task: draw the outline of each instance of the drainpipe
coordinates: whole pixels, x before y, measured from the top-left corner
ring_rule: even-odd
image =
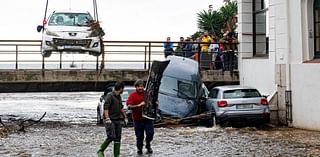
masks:
[[[287,108],[286,114],[288,126],[292,126],[292,99],[291,82],[291,44],[291,35],[290,37],[291,28],[290,21],[291,23],[290,12],[290,0],[286,0],[287,10],[286,15],[287,13],[287,21],[288,19],[287,28],[288,32],[287,33],[287,52],[286,69],[286,85],[285,96],[286,110]]]

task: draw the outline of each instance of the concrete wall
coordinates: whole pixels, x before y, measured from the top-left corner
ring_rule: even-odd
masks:
[[[134,81],[140,79],[147,80],[149,74],[149,70],[128,70],[124,69],[122,70],[103,70],[100,74],[98,71],[90,70],[47,70],[43,71],[39,70],[0,70],[0,83],[13,82],[49,82],[76,81],[74,82],[81,81]],[[239,82],[238,72],[231,73],[228,71],[223,72],[219,70],[209,70],[205,71],[201,71],[202,80],[206,82]]]
[[[286,119],[286,102],[285,91],[292,91],[292,116],[293,120],[292,125],[295,127],[316,130],[320,130],[320,111],[318,95],[320,87],[320,66],[316,63],[303,63],[314,58],[314,52],[313,5],[313,0],[269,0],[269,28],[269,57],[264,60],[260,58],[245,58],[251,55],[243,55],[240,59],[240,84],[255,86],[263,92],[269,93],[273,91],[277,91],[277,96],[279,119]],[[245,4],[252,1],[239,0],[239,13],[241,21],[250,21],[250,19],[241,12],[246,6]],[[247,52],[251,49],[248,43],[241,43],[241,41],[248,41],[247,37],[240,36],[240,47],[242,52]],[[239,23],[241,30],[239,31],[245,32],[244,23]],[[263,78],[266,81],[262,82]]]
[[[275,68],[274,64],[270,64],[270,60],[268,59],[243,59],[242,64],[242,66],[240,78],[240,84],[245,85],[252,86],[258,89],[263,94],[267,95],[271,95],[276,91],[275,78]]]
[[[307,64],[292,64],[292,89],[293,121],[293,126],[295,127],[308,129],[315,130],[320,130],[320,101],[319,97],[320,83],[320,65],[316,63],[315,64],[309,63]]]
[[[239,29],[239,59],[240,57],[239,64],[239,68],[240,74],[239,81],[240,79],[240,84],[245,85],[251,86],[256,88],[262,93],[266,95],[272,95],[276,92],[275,75],[275,38],[276,32],[270,32],[273,36],[269,36],[270,44],[269,50],[270,50],[268,57],[253,57],[252,36],[252,0],[239,0],[238,3]],[[274,23],[268,22],[272,24],[272,28],[274,29]]]

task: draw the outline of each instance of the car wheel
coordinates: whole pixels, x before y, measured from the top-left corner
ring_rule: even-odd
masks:
[[[100,109],[98,105],[97,110],[97,124],[99,125],[103,124],[103,120],[101,114],[100,113]]]
[[[215,114],[213,114],[212,117],[212,126],[215,127],[217,126],[217,119]]]
[[[207,123],[208,127],[216,127],[217,125],[217,119],[215,114],[213,113],[209,119],[208,121],[207,119]]]

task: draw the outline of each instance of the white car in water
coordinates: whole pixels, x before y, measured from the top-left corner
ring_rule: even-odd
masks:
[[[123,93],[121,95],[122,100],[123,108],[127,116],[127,120],[128,124],[126,125],[130,126],[133,125],[132,114],[131,115],[132,111],[130,110],[129,110],[126,103],[128,98],[130,94],[136,90],[137,89],[133,86],[125,86]],[[103,113],[104,97],[105,97],[107,93],[111,92],[113,90],[113,86],[109,86],[111,87],[106,88],[103,95],[101,95],[101,96],[98,103],[97,110],[97,124],[102,124],[103,122]]]
[[[93,19],[89,12],[85,11],[55,11],[49,16],[48,21],[44,22],[44,25],[40,25],[36,28],[38,32],[43,32],[42,38],[41,49],[41,54],[45,57],[50,57],[53,52],[62,52],[83,53],[87,52],[91,55],[98,56],[101,54],[102,42],[101,36],[105,34],[101,34],[95,32],[97,31],[91,28],[88,23],[93,21]]]

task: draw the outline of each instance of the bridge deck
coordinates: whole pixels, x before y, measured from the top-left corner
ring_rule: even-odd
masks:
[[[141,79],[147,80],[148,74],[148,70],[136,70],[131,69],[111,70],[105,70],[100,71],[90,70],[0,70],[0,92],[24,92],[29,91],[33,92],[62,91],[102,91],[104,86],[115,82],[119,80],[126,82],[126,84],[133,84],[134,80]],[[223,72],[219,70],[207,70],[201,72],[203,80],[209,87],[218,84],[234,84],[240,82],[237,74],[232,74],[228,71]]]

